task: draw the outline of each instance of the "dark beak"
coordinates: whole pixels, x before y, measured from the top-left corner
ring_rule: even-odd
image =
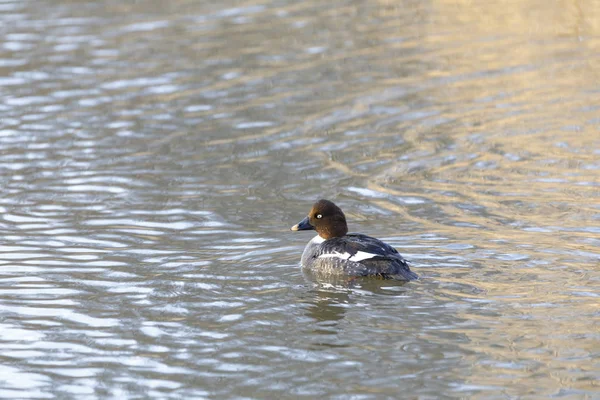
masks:
[[[292,232],[293,231],[308,230],[314,230],[314,227],[310,224],[308,215],[301,221],[297,224],[291,227]]]

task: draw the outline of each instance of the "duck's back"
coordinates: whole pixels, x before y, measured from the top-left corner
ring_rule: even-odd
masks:
[[[407,263],[393,247],[375,238],[363,234],[351,233],[341,237],[324,240],[318,240],[318,236],[309,242],[302,256],[302,263],[303,267],[319,273],[354,276],[376,276],[389,277],[402,280],[413,280],[419,277],[410,270]]]

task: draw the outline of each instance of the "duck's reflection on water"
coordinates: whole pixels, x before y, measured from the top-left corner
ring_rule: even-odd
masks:
[[[388,279],[383,279],[371,277],[352,277],[331,275],[324,277],[303,269],[303,274],[306,279],[313,287],[302,301],[307,304],[306,315],[317,322],[317,328],[312,332],[329,335],[338,333],[337,325],[345,316],[347,309],[359,303],[363,297],[375,295],[398,296],[405,290],[409,290],[410,282]]]

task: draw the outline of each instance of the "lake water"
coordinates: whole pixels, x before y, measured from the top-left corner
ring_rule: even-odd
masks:
[[[471,398],[476,399],[600,399],[600,2],[595,0],[419,1],[366,0],[362,1],[117,1],[1,0],[0,5],[0,231],[0,398],[17,399],[317,399]],[[398,248],[422,279],[403,285],[393,281],[361,280],[348,284],[311,279],[298,268],[301,253],[312,232],[289,232],[319,197],[334,200],[345,210],[351,230],[377,236]]]

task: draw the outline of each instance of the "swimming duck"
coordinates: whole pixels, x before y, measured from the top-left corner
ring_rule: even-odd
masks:
[[[352,277],[361,276],[375,276],[406,281],[417,279],[418,275],[411,271],[408,264],[395,248],[375,238],[360,233],[348,233],[348,229],[345,216],[341,209],[331,201],[323,199],[314,204],[307,217],[291,228],[292,231],[309,230],[315,230],[319,234],[307,243],[302,255],[301,263],[304,268],[320,274],[347,275]]]

